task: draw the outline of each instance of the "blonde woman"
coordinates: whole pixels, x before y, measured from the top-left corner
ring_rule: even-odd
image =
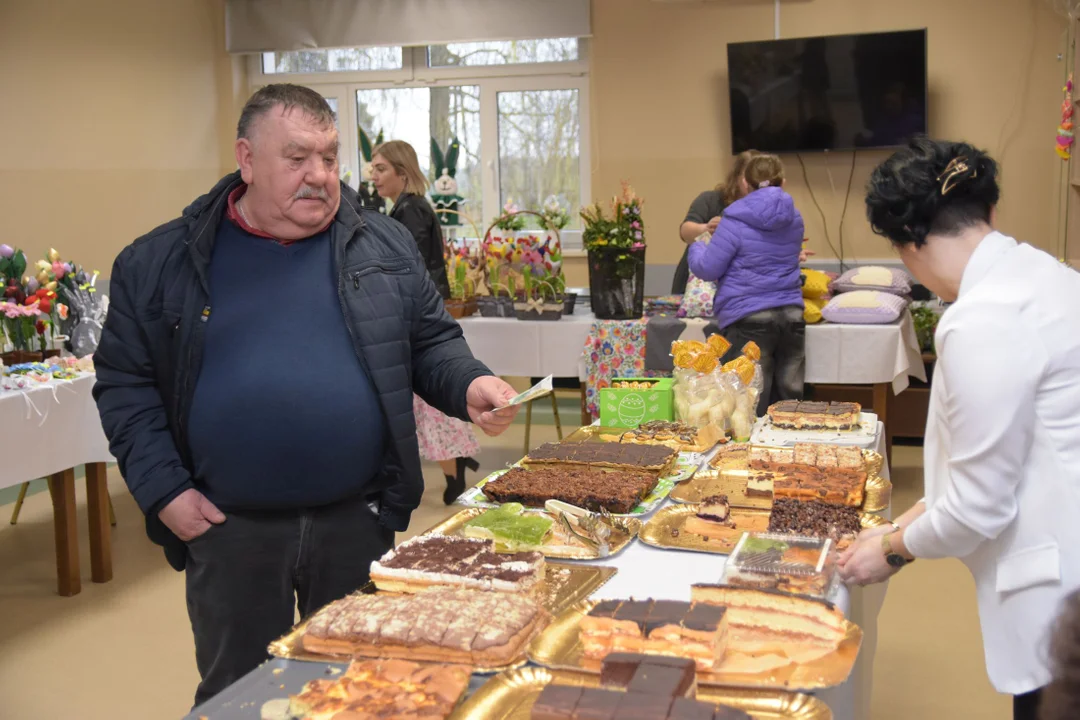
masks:
[[[440,225],[433,208],[424,196],[428,188],[428,182],[420,167],[414,147],[403,141],[390,141],[377,146],[373,151],[371,177],[379,196],[393,202],[389,215],[407,228],[416,241],[429,273],[444,299],[450,295],[445,263],[444,244]],[[448,506],[465,490],[465,469],[477,470],[479,466],[472,456],[479,452],[479,445],[469,424],[442,414],[414,395],[414,409],[420,453],[425,460],[439,462],[448,483],[443,500]]]

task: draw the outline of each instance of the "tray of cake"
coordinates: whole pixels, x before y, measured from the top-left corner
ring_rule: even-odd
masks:
[[[454,720],[830,720],[833,714],[823,701],[808,695],[788,692],[697,686],[693,662],[679,658],[615,652],[604,660],[599,674],[575,673],[539,667],[528,667],[503,673],[492,678],[466,700],[453,715]]]
[[[799,401],[790,400],[778,402],[768,407],[767,414],[756,422],[750,438],[751,444],[787,446],[800,442],[824,442],[870,448],[876,447],[879,436],[880,426],[876,413],[863,411],[860,403],[837,402]]]
[[[467,507],[489,507],[512,502],[533,508],[543,508],[548,500],[557,500],[595,512],[604,511],[615,515],[634,516],[647,514],[660,505],[674,487],[676,480],[670,473],[676,465],[677,452],[664,446],[594,442],[563,442],[545,444],[534,450],[515,467],[493,473],[462,495],[457,502]]]
[[[547,562],[540,552],[496,553],[493,541],[440,535],[423,535],[404,542],[371,565],[372,584],[360,591],[326,605],[268,648],[271,655],[293,659],[322,661],[332,657],[353,656],[407,659],[472,664],[481,672],[492,672],[521,664],[526,641],[553,616],[589,596],[615,574],[616,568]]]
[[[700,583],[691,587],[691,602],[631,599],[588,601],[567,611],[532,641],[528,652],[530,660],[548,668],[601,674],[604,659],[615,652],[643,653],[688,658],[695,663],[697,684],[790,690],[815,690],[839,685],[848,679],[862,640],[862,630],[846,619],[835,605],[823,599],[781,592]]]
[[[722,554],[731,554],[745,533],[764,532],[812,537],[831,540],[837,550],[846,549],[861,530],[889,523],[885,518],[850,507],[832,505],[816,501],[806,501],[782,498],[775,500],[769,509],[733,507],[724,494],[707,497],[697,504],[677,504],[662,508],[639,531],[640,542],[663,548]]]
[[[510,502],[491,508],[468,508],[460,511],[427,532],[431,534],[451,535],[492,540],[498,552],[508,552],[536,550],[548,558],[588,560],[608,557],[626,548],[638,534],[642,523],[639,519],[613,516],[605,512],[595,513],[555,500],[547,500],[544,509],[529,509],[518,503]]]
[[[747,445],[717,455],[711,460],[709,469],[699,472],[692,480],[673,489],[671,495],[672,501],[695,503],[707,497],[719,494],[727,495],[733,506],[766,509],[771,507],[774,496],[796,499],[818,500],[822,502],[858,507],[867,512],[877,512],[888,508],[891,502],[892,483],[881,475],[884,461],[880,453],[850,446],[810,443],[799,443],[791,447]]]

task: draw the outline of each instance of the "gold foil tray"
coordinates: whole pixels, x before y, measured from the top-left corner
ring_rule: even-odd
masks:
[[[571,607],[577,606],[608,581],[618,572],[615,567],[547,562],[544,579],[537,589],[537,600],[553,616],[557,617]],[[348,659],[341,656],[319,654],[308,651],[303,647],[302,640],[307,624],[305,620],[298,624],[286,635],[270,644],[267,650],[270,655],[287,659],[320,662],[341,662]],[[526,662],[524,647],[521,654],[514,662],[504,666],[474,668],[475,673],[492,673],[523,666]],[[375,592],[374,583],[368,583],[361,592]]]
[[[761,689],[788,690],[818,690],[839,685],[846,681],[854,665],[861,643],[863,632],[857,625],[845,619],[845,636],[837,648],[825,655],[807,663],[790,663],[782,667],[755,673],[738,673],[719,671],[697,673],[698,686],[728,686]],[[587,601],[569,610],[555,619],[553,623],[530,643],[528,651],[529,660],[551,669],[599,675],[602,661],[584,657],[579,637],[581,620],[596,603]]]
[[[460,535],[465,524],[486,511],[481,508],[468,508],[457,513],[423,534]],[[551,546],[546,544],[538,550],[549,558],[584,560],[599,559],[596,549],[590,547],[569,545]],[[627,525],[629,532],[613,529],[609,542],[609,556],[619,552],[629,545],[638,534],[642,525],[641,519],[625,518],[621,520]],[[550,514],[542,511],[529,509],[527,513],[552,517]]]
[[[529,720],[533,704],[544,687],[551,683],[592,687],[599,687],[599,675],[552,670],[541,667],[527,667],[502,673],[490,679],[475,693],[452,713],[449,720]],[[749,713],[757,720],[832,720],[833,714],[824,702],[809,695],[784,692],[712,687],[699,687],[696,698],[700,701],[726,705]]]
[[[668,506],[660,510],[645,524],[639,535],[641,542],[660,548],[724,554],[730,554],[742,535],[736,535],[728,539],[707,538],[701,535],[686,532],[683,527],[687,518],[696,514],[698,506],[689,504]],[[755,517],[768,516],[769,510],[739,508],[732,507],[731,516],[738,528],[742,527],[748,518]],[[861,526],[865,529],[888,524],[888,520],[880,516],[863,512],[860,517]],[[758,530],[748,527],[747,531],[768,531]]]
[[[733,507],[771,508],[771,497],[747,497],[745,491],[749,470],[747,453],[724,454],[720,453],[709,462],[709,470],[698,471],[691,481],[677,485],[670,496],[674,502],[699,503],[702,498],[717,494],[727,494]],[[861,510],[865,512],[877,512],[887,509],[891,503],[892,483],[881,475],[885,459],[877,452],[863,449],[863,453],[867,475],[864,500]],[[755,446],[770,449],[781,449],[770,446]]]

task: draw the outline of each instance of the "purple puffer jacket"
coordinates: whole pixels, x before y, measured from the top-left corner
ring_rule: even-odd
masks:
[[[804,236],[804,223],[789,194],[779,187],[767,187],[753,192],[725,208],[721,221],[709,244],[695,243],[689,248],[689,268],[699,279],[719,281],[714,303],[714,312],[718,326],[722,329],[755,312],[786,306],[803,306],[799,262],[799,257]]]

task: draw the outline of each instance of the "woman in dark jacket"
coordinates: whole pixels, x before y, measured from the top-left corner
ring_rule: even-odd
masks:
[[[390,141],[377,146],[373,151],[371,176],[379,196],[394,203],[389,215],[407,228],[416,241],[431,277],[444,299],[449,298],[450,291],[446,269],[443,237],[436,213],[425,196],[429,183],[420,168],[414,147],[403,141]],[[439,462],[448,483],[443,500],[450,505],[465,489],[464,473],[466,469],[478,470],[478,463],[471,457],[479,452],[479,446],[472,430],[468,424],[442,414],[414,395],[414,404],[420,453],[425,460]]]

